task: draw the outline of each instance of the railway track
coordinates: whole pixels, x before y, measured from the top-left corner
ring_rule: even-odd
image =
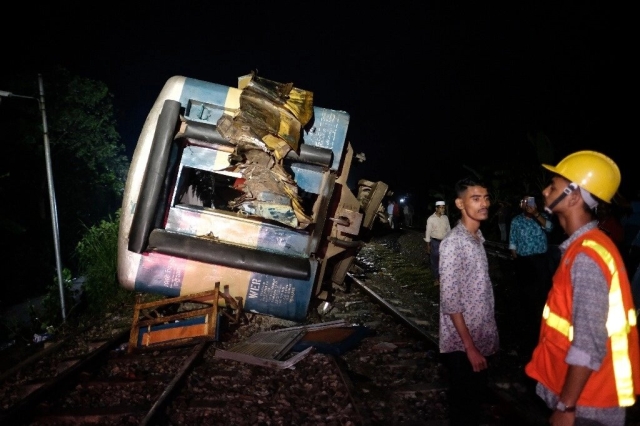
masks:
[[[247,324],[222,334],[220,341],[202,341],[187,345],[128,353],[126,346],[131,324],[105,324],[76,333],[0,374],[0,425],[116,424],[166,425],[233,424],[307,425],[330,424],[369,426],[383,424],[439,426],[447,425],[446,395],[447,387],[446,373],[438,361],[437,335],[438,305],[433,300],[435,292],[418,283],[412,283],[385,273],[369,271],[365,273],[348,273],[344,289],[337,285],[330,301],[312,309],[303,325],[257,315]],[[302,326],[309,327],[342,323],[336,330],[358,330],[348,339],[318,346],[288,367],[273,367],[275,363],[259,365],[218,356],[258,333],[279,332]],[[548,425],[548,413],[525,392],[513,385],[513,366],[503,367],[509,359],[504,353],[496,366],[499,374],[493,376],[486,402],[484,425]],[[287,363],[302,350],[294,347],[281,361]]]
[[[488,384],[490,393],[484,405],[486,413],[483,425],[524,425],[535,426],[548,424],[548,411],[536,401],[532,401],[523,389],[511,388],[498,378]],[[360,293],[369,297],[389,315],[411,332],[413,337],[423,341],[426,345],[407,345],[415,347],[419,351],[426,351],[429,355],[428,359],[430,363],[437,364],[438,343],[437,336],[437,327],[438,321],[433,312],[423,317],[424,311],[416,317],[417,309],[406,306],[406,301],[400,307],[397,301],[393,302],[393,297],[383,296],[385,290],[379,286],[373,287],[368,286],[366,282],[356,277],[352,274],[348,274],[354,285],[353,290],[356,294]],[[424,377],[418,387],[426,390],[430,388],[438,389],[441,394],[447,391],[445,373],[439,371],[431,376],[436,378],[435,382],[429,377]],[[437,398],[428,398],[428,392],[424,392],[425,400],[431,407],[425,408],[425,412],[437,412],[441,407],[442,401]],[[437,425],[447,423],[434,419],[430,424]],[[446,420],[447,414],[442,412],[442,417]],[[437,370],[441,368],[431,366]]]
[[[95,334],[100,332],[94,329],[81,331],[36,354],[29,359],[2,374],[1,379],[2,410],[0,414],[0,424],[14,425],[55,424],[121,424],[124,418],[129,423],[136,418],[138,424],[155,424],[150,422],[158,413],[171,391],[193,363],[201,356],[205,343],[190,347],[173,348],[151,356],[147,354],[126,354],[125,350],[129,336],[129,328],[111,330],[105,327],[103,336]]]
[[[312,352],[292,368],[275,369],[217,357],[216,352],[237,344],[237,338],[224,342],[200,342],[189,345],[127,353],[128,328],[102,331],[81,332],[58,343],[2,374],[0,423],[10,425],[113,424],[166,425],[229,424],[268,424],[297,425],[327,423],[359,425],[372,425],[384,423],[446,425],[446,383],[437,360],[437,345],[432,332],[420,325],[422,321],[431,322],[433,318],[417,319],[410,311],[370,288],[361,280],[349,274],[354,286],[349,292],[338,292],[328,315],[310,315],[308,325],[341,320],[369,331],[337,353]],[[490,402],[492,424],[534,424],[518,417],[495,399]],[[263,329],[288,328],[275,321],[270,326],[266,320]]]
[[[127,348],[130,329],[105,331],[107,337],[97,337],[97,330],[80,332],[51,346],[3,373],[0,383],[0,425],[132,424],[149,425],[247,424],[320,424],[333,421],[342,424],[366,424],[357,412],[344,377],[335,357],[311,351],[292,368],[274,368],[266,363],[262,366],[216,356],[239,341],[232,338],[223,343],[210,340],[175,346],[138,349],[130,353]],[[267,319],[256,317],[254,323],[261,322],[269,328]]]

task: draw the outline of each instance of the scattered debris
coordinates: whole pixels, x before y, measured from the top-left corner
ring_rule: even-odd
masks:
[[[33,339],[33,343],[37,343],[44,342],[52,337],[52,335],[48,333],[44,333],[42,334],[34,334]]]
[[[216,350],[216,357],[231,359],[252,364],[280,369],[292,367],[291,359],[299,360],[300,353],[307,353],[312,349],[325,354],[340,355],[354,347],[364,338],[376,334],[369,327],[361,326],[348,326],[344,319],[330,322],[299,326],[255,333],[242,342],[226,350]],[[280,362],[289,352],[299,353],[289,360]]]
[[[216,350],[215,355],[216,358],[227,359],[233,360],[250,364],[278,369],[293,369],[295,364],[312,352],[314,348],[309,346],[305,351],[301,352],[285,361],[279,361],[257,357],[243,353],[227,351],[220,349]]]

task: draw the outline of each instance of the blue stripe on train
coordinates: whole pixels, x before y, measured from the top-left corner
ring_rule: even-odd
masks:
[[[215,125],[224,112],[224,107],[227,96],[229,90],[228,86],[221,85],[190,78],[186,78],[185,83],[180,98],[180,102],[185,109],[185,117],[192,120],[206,122]]]
[[[301,280],[279,277],[256,273],[252,274],[250,283],[244,303],[245,310],[258,312],[262,314],[271,315],[281,318],[297,321],[304,320],[308,310],[315,279],[317,267],[317,261],[311,261],[311,276],[310,280]]]

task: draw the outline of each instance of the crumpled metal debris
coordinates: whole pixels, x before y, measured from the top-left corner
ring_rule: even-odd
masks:
[[[222,115],[217,123],[217,129],[222,136],[237,147],[231,157],[233,166],[231,171],[240,173],[243,177],[237,180],[234,188],[240,190],[243,194],[228,202],[230,208],[247,214],[260,216],[301,230],[312,223],[312,218],[305,213],[297,184],[282,165],[282,161],[291,150],[298,151],[302,129],[313,116],[313,93],[295,88],[292,83],[284,84],[258,77],[254,72],[242,78],[240,84],[242,91],[239,110],[234,116]]]

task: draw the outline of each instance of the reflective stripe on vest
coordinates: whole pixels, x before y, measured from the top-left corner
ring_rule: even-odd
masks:
[[[584,240],[581,245],[593,249],[607,266],[611,275],[611,283],[609,291],[609,308],[606,326],[611,343],[612,359],[619,405],[623,407],[634,405],[635,399],[627,336],[631,327],[636,326],[637,321],[635,309],[631,309],[625,314],[617,267],[612,256],[603,246],[592,240]],[[573,327],[568,320],[552,312],[546,303],[543,312],[543,319],[548,326],[556,330],[566,337],[569,341],[573,341]]]

